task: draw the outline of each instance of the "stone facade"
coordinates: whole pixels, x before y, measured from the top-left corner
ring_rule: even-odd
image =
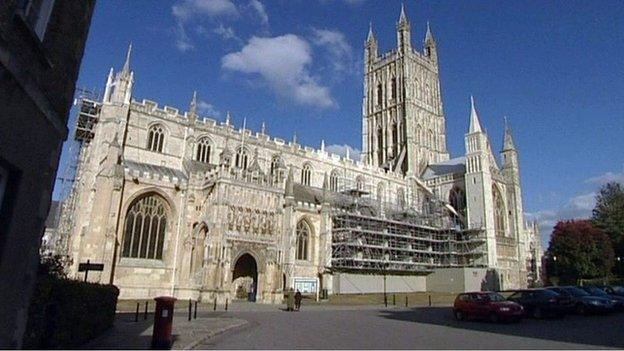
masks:
[[[25,327],[32,288],[35,281],[39,256],[39,248],[50,203],[62,143],[68,134],[66,124],[95,1],[50,0],[46,1],[6,0],[0,2],[0,280],[2,284],[0,299],[4,302],[0,308],[0,348],[19,348]]]
[[[90,280],[116,284],[121,289],[121,298],[146,298],[164,294],[181,298],[226,300],[250,292],[260,302],[280,302],[284,288],[292,287],[332,293],[332,213],[337,206],[329,194],[355,193],[368,196],[379,203],[425,214],[434,201],[446,204],[461,227],[481,231],[486,237],[486,254],[470,264],[498,270],[503,288],[526,286],[528,261],[540,251],[529,243],[539,243],[535,228],[524,225],[517,153],[507,128],[502,167],[493,155],[487,135],[474,126],[466,136],[467,155],[450,160],[446,149],[444,113],[442,109],[435,42],[428,30],[424,54],[411,49],[409,23],[403,12],[398,27],[399,49],[378,57],[372,31],[366,43],[365,96],[363,110],[363,156],[361,162],[326,152],[323,142],[318,150],[269,136],[264,127],[258,132],[233,127],[229,114],[224,122],[198,116],[195,95],[186,112],[147,100],[137,101],[131,97],[135,79],[130,66],[130,50],[123,68],[116,74],[111,68],[92,141],[85,142],[81,153],[79,171],[73,194],[76,198],[69,251],[74,260],[72,274],[78,276],[77,264],[88,261],[104,263],[104,272],[89,273]],[[473,105],[471,118],[479,122]]]

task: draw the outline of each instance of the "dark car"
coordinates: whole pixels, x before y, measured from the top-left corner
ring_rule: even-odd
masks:
[[[618,311],[624,311],[624,296],[616,295],[607,293],[602,289],[598,287],[594,286],[584,286],[579,288],[585,291],[591,295],[610,299],[614,305],[614,309]]]
[[[525,289],[521,290],[516,290],[512,295],[507,298],[510,301],[518,303],[524,308],[524,314],[539,319],[546,316],[563,317],[566,313],[566,301],[558,294],[556,292],[544,289]]]
[[[624,296],[624,287],[620,286],[601,286],[600,289],[604,290],[607,294],[620,296]]]
[[[570,307],[578,314],[583,315],[589,313],[606,313],[614,310],[614,304],[611,299],[591,295],[587,292],[574,286],[562,286],[560,287],[549,287],[548,289],[570,299]]]
[[[459,320],[470,319],[487,319],[495,323],[505,320],[515,321],[519,321],[523,313],[523,307],[513,302],[508,301],[501,295],[494,292],[470,292],[459,294],[455,299],[453,311],[455,318]]]

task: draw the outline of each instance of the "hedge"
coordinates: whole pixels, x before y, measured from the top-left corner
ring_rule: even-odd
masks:
[[[75,348],[92,339],[111,327],[114,322],[117,299],[119,292],[118,288],[112,285],[105,285],[72,280],[46,275],[38,278],[29,309],[29,316],[22,347],[28,349],[44,349]]]

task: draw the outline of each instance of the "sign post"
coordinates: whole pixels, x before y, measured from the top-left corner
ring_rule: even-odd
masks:
[[[86,263],[80,263],[78,269],[79,272],[83,272],[84,270],[85,274],[84,281],[87,282],[88,277],[88,273],[90,270],[93,271],[103,271],[104,265],[105,264],[99,263],[90,263],[90,259],[89,261],[88,259]]]

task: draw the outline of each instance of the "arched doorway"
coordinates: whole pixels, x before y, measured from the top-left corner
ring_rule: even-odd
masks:
[[[258,273],[256,261],[252,255],[247,253],[240,256],[237,260],[235,264],[232,276],[232,282],[234,285],[236,298],[246,299],[249,301],[256,302],[256,297],[258,281]]]

